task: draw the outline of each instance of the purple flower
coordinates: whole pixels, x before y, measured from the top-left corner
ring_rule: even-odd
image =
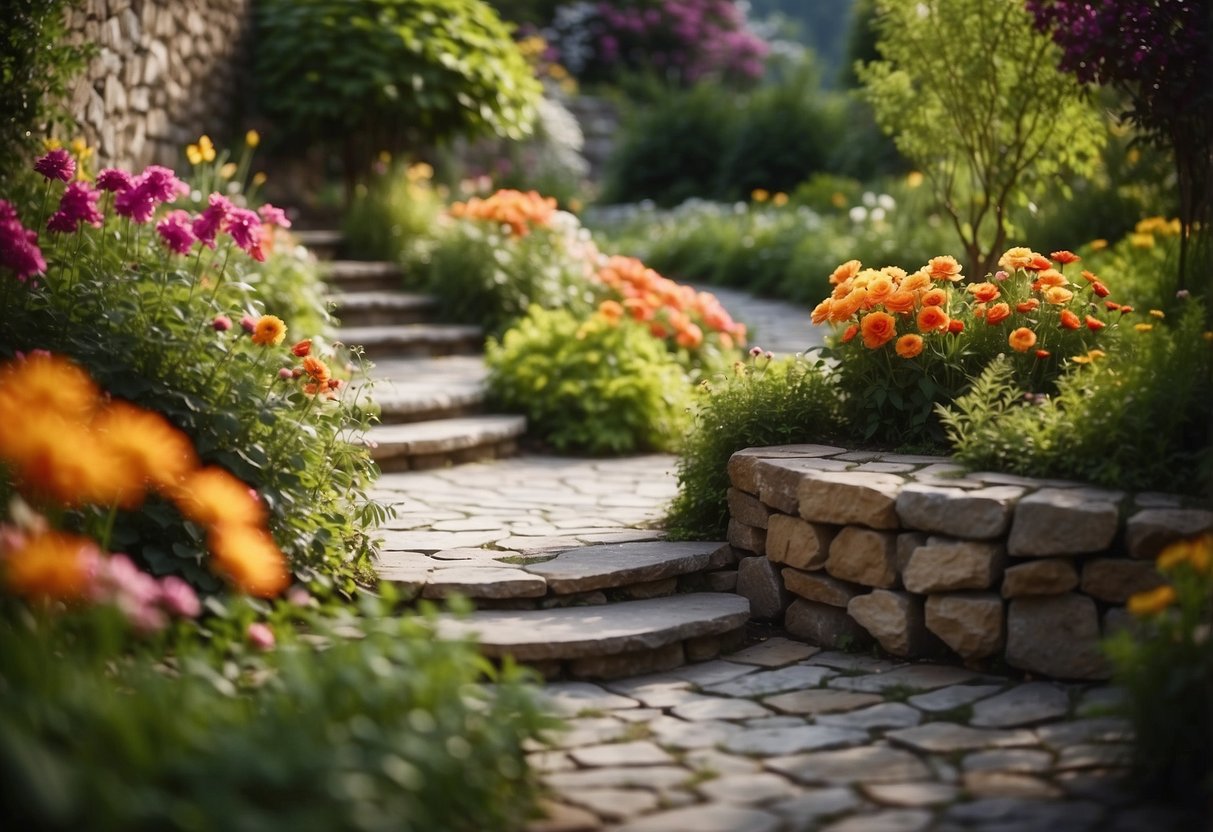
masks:
[[[212,249],[215,248],[215,239],[228,215],[233,209],[231,202],[225,197],[218,193],[211,193],[208,202],[208,208],[204,210],[202,214],[193,221],[193,231],[198,240]]]
[[[93,190],[84,182],[72,182],[66,188],[61,198],[58,210],[48,219],[48,228],[53,231],[66,232],[76,232],[79,223],[87,223],[95,227],[100,227],[104,219],[96,205],[101,193]]]
[[[237,246],[258,260],[263,261],[265,255],[261,252],[260,245],[262,232],[261,221],[256,212],[242,208],[233,208],[229,212],[223,229],[232,237]]]
[[[98,189],[111,192],[119,192],[131,189],[133,182],[132,177],[128,172],[113,168],[105,168],[96,176],[96,185]]]
[[[161,601],[164,608],[171,614],[179,617],[194,618],[201,613],[201,605],[199,599],[191,586],[179,577],[173,576],[167,576],[160,581]]]
[[[283,209],[276,207],[269,203],[265,203],[258,210],[259,215],[263,224],[285,228],[291,228],[291,221],[287,218]]]
[[[187,254],[197,239],[192,228],[190,215],[186,211],[178,209],[170,212],[156,225],[156,230],[169,249],[178,254]]]
[[[34,165],[34,170],[49,180],[57,179],[64,182],[70,181],[76,172],[76,164],[74,160],[66,149],[60,148],[51,151],[36,161]]]
[[[45,273],[47,266],[41,251],[37,245],[37,233],[23,226],[9,203],[0,200],[0,265],[13,271],[18,280],[23,282],[32,275]]]

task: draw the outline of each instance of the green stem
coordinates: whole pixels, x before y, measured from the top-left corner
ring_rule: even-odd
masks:
[[[115,503],[110,506],[100,540],[100,547],[103,552],[108,552],[116,517],[118,507]]]

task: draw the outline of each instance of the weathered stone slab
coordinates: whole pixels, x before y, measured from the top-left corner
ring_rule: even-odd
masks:
[[[1126,525],[1126,545],[1131,558],[1153,559],[1169,544],[1178,540],[1196,536],[1213,529],[1213,511],[1194,509],[1162,508],[1152,508],[1139,511],[1130,516]]]
[[[749,601],[752,617],[762,619],[779,619],[792,599],[784,586],[779,567],[764,557],[743,558],[739,565],[736,593]]]
[[[422,592],[422,597],[429,599],[442,599],[460,595],[470,598],[483,599],[537,598],[546,594],[547,585],[543,578],[528,574],[521,569],[479,566],[456,566],[432,570]]]
[[[821,725],[802,725],[798,727],[749,729],[742,731],[725,741],[723,747],[726,752],[769,757],[862,744],[870,741],[867,731]]]
[[[1037,733],[1042,743],[1055,751],[1059,751],[1069,746],[1092,743],[1124,743],[1133,741],[1133,730],[1131,725],[1125,718],[1105,716],[1058,723],[1043,726],[1037,729]]]
[[[1013,556],[1063,556],[1098,552],[1107,549],[1117,534],[1119,519],[1119,504],[1123,497],[1121,493],[1082,488],[1065,489],[1045,488],[1021,499],[1016,507],[1008,543],[1008,551]]]
[[[792,828],[813,829],[812,822],[819,818],[835,815],[858,807],[863,803],[852,789],[838,786],[810,789],[798,797],[778,802],[770,808],[797,825]]]
[[[1099,645],[1100,634],[1098,616],[1094,601],[1086,596],[1069,594],[1055,596],[1032,598],[1017,598],[1011,601],[1008,609],[1006,661],[1014,667],[1056,678],[1091,679],[1107,678],[1109,669]]]
[[[1031,799],[1054,799],[1062,797],[1064,793],[1061,789],[1045,780],[1028,774],[1004,772],[966,772],[963,777],[964,790],[974,798],[1009,797]]]
[[[599,685],[582,682],[558,682],[545,685],[541,692],[545,706],[561,716],[573,716],[585,710],[608,710],[637,708],[639,704],[636,700],[609,692]]]
[[[836,535],[830,545],[829,555],[826,562],[826,571],[835,578],[871,587],[890,588],[896,586],[898,577],[896,571],[897,534],[856,526],[847,526]]]
[[[774,514],[769,517],[766,541],[766,556],[773,561],[806,570],[816,570],[824,567],[836,532],[834,527],[818,524],[811,524],[787,514]]]
[[[785,459],[763,460],[756,464],[756,475],[759,488],[759,498],[765,504],[781,512],[794,515],[798,513],[799,500],[798,491],[800,482],[807,472],[840,472],[849,470],[855,467],[854,463],[825,458],[803,458],[799,459]]]
[[[705,693],[734,697],[757,697],[789,690],[817,687],[837,673],[827,668],[807,665],[794,665],[780,669],[756,672],[704,688]]]
[[[777,816],[752,808],[722,804],[707,804],[649,815],[617,828],[617,832],[685,832],[690,829],[699,832],[777,832],[781,827],[781,821]]]
[[[525,566],[527,572],[545,581],[551,592],[561,595],[651,582],[726,565],[729,557],[726,544],[718,542],[660,542],[627,543],[585,547],[563,552],[553,559]]]
[[[1004,602],[998,595],[991,593],[963,592],[928,596],[925,606],[925,626],[964,659],[984,658],[1000,652],[1005,642],[1005,617]]]
[[[1083,562],[1080,590],[1085,594],[1105,602],[1121,604],[1134,594],[1152,589],[1166,582],[1155,568],[1152,562],[1119,558],[1097,558]]]
[[[1055,595],[1067,593],[1078,586],[1079,579],[1078,571],[1071,560],[1050,558],[1030,561],[1010,566],[1004,572],[1001,591],[1004,598]]]
[[[569,802],[592,811],[595,815],[608,821],[623,821],[643,814],[657,808],[660,804],[660,796],[650,791],[639,789],[567,787],[561,790],[561,797]]]
[[[766,539],[767,533],[765,529],[747,525],[735,519],[728,520],[726,536],[728,543],[735,548],[758,555],[764,555],[766,550]]]
[[[686,769],[676,766],[647,766],[599,767],[569,771],[558,771],[544,777],[545,784],[558,790],[620,788],[641,788],[649,790],[663,790],[676,787],[686,782],[689,776]]]
[[[786,799],[798,796],[803,790],[786,779],[777,775],[768,773],[744,773],[722,776],[700,785],[697,790],[703,797],[714,802],[737,804],[768,804],[773,801]]]
[[[933,722],[918,726],[889,732],[885,737],[893,743],[911,748],[920,752],[945,754],[978,749],[1030,746],[1036,743],[1034,732],[1027,730],[1003,730],[974,728],[949,722]]]
[[[994,697],[980,701],[975,706],[969,724],[976,727],[1010,728],[1024,726],[1065,716],[1070,710],[1070,698],[1068,692],[1058,685],[1042,682],[1033,682],[1016,686]]]
[[[863,730],[904,728],[918,725],[923,717],[921,711],[900,702],[886,702],[869,707],[841,714],[823,715],[815,718],[815,724]]]
[[[901,667],[881,673],[847,677],[837,677],[829,681],[829,686],[836,689],[873,693],[878,693],[891,688],[906,688],[925,691],[965,682],[974,678],[977,674],[966,669],[947,665],[933,664],[916,664]]]
[[[1003,535],[1009,527],[1014,506],[1025,492],[1024,488],[1013,486],[995,486],[974,490],[931,486],[913,482],[903,487],[897,497],[896,510],[903,527],[968,539],[991,539]]]
[[[898,749],[881,746],[862,746],[842,750],[813,752],[768,760],[767,767],[807,784],[897,783],[931,779],[929,770],[914,754]]]
[[[567,666],[568,675],[577,679],[590,679],[607,680],[667,670],[683,665],[687,660],[685,642],[675,642],[657,648],[638,650],[612,654],[583,656],[570,661]]]
[[[774,637],[729,655],[727,660],[768,667],[779,667],[806,659],[818,652],[818,648],[781,637]]]
[[[763,460],[827,457],[842,453],[845,449],[828,446],[804,444],[800,445],[773,446],[744,449],[733,454],[728,463],[728,474],[734,487],[754,495],[758,495],[757,464]]]
[[[443,637],[456,638],[477,635],[481,651],[490,656],[512,655],[519,660],[564,659],[653,649],[694,637],[731,631],[744,625],[749,617],[749,602],[734,595],[699,593],[595,607],[577,607],[527,611],[476,611],[465,618],[443,617],[439,619],[438,632]]]
[[[962,765],[964,771],[996,771],[1022,773],[1044,773],[1050,769],[1052,762],[1052,755],[1046,751],[1031,749],[1013,749],[980,750],[965,756]]]
[[[856,524],[875,529],[898,529],[899,522],[895,508],[897,496],[905,481],[896,475],[848,471],[839,472],[809,471],[802,476],[797,493],[800,516],[807,521],[845,525]]]
[[[967,589],[990,589],[1001,576],[1005,562],[1005,551],[1002,544],[932,537],[926,544],[915,549],[906,566],[902,578],[907,590],[922,594]]]
[[[792,635],[817,646],[844,649],[854,649],[871,644],[873,640],[866,630],[861,626],[842,609],[801,599],[793,601],[785,613],[784,627]]]
[[[1002,690],[1002,685],[954,685],[930,692],[913,696],[906,700],[913,706],[932,713],[952,710],[990,696]]]
[[[953,802],[959,794],[959,789],[953,785],[929,782],[911,783],[861,784],[861,789],[868,798],[883,805],[905,807],[923,807],[949,803]]]
[[[920,809],[888,809],[867,813],[854,815],[840,819],[821,828],[821,832],[923,832],[931,826],[932,814],[928,811]]]
[[[455,532],[409,531],[385,529],[379,531],[383,538],[381,549],[385,553],[391,551],[409,551],[425,553],[433,553],[443,550],[467,547],[479,547],[494,541],[502,536],[501,530]]]
[[[727,501],[730,517],[749,526],[766,529],[768,525],[768,520],[771,514],[771,509],[753,496],[736,488],[730,487],[727,493]]]
[[[869,632],[887,652],[900,656],[920,656],[936,647],[938,643],[926,629],[922,598],[908,593],[877,589],[868,594],[856,597],[848,604],[847,613]]]
[[[569,754],[575,761],[584,766],[591,767],[657,766],[675,764],[676,760],[670,755],[655,744],[645,741],[617,743],[570,749]]]
[[[741,726],[720,720],[706,720],[690,721],[663,715],[651,721],[647,727],[657,742],[666,747],[681,750],[703,749],[715,747],[742,730]]]
[[[694,695],[672,709],[671,713],[679,718],[690,721],[731,720],[757,718],[771,715],[770,711],[757,703],[748,699],[741,699],[704,695]]]
[[[928,542],[928,535],[922,532],[903,532],[897,535],[897,540],[895,558],[895,566],[896,572],[899,576],[903,574],[915,550]]]
[[[804,599],[843,608],[856,596],[868,591],[867,589],[835,578],[827,574],[819,572],[807,572],[788,567],[783,570],[783,582],[788,591]]]
[[[763,703],[784,713],[803,715],[813,715],[844,712],[880,703],[883,699],[876,694],[826,689],[810,689],[791,692],[765,698]]]

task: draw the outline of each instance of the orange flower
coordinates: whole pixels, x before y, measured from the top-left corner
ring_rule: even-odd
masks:
[[[533,227],[547,227],[558,209],[555,198],[544,197],[535,191],[523,192],[511,189],[502,189],[485,199],[474,197],[466,203],[454,203],[449,210],[450,216],[495,223],[509,227],[512,235],[518,237],[526,236]]]
[[[161,415],[124,402],[115,401],[102,412],[94,423],[94,431],[110,450],[119,457],[126,472],[163,491],[169,491],[199,466],[198,459],[191,440]]]
[[[271,315],[262,315],[255,324],[251,339],[254,344],[265,346],[277,346],[284,340],[287,328],[284,322],[278,317]]]
[[[58,413],[69,419],[84,420],[91,414],[100,401],[100,392],[87,373],[75,364],[62,357],[43,354],[33,354],[23,360],[9,363],[0,369],[0,423],[11,424],[6,416],[10,410],[14,412],[22,410],[32,414]]]
[[[862,318],[860,326],[864,344],[868,349],[877,349],[892,340],[896,334],[896,320],[890,315],[883,312],[872,312]]]
[[[608,299],[603,301],[599,307],[599,312],[612,324],[617,323],[621,320],[624,314],[624,307],[617,301]]]
[[[652,308],[639,298],[628,298],[623,301],[624,307],[634,320],[643,321],[648,320],[653,316],[653,312]]]
[[[963,331],[965,327],[964,322],[958,319],[951,319],[948,324],[947,331],[952,334],[957,334]]]
[[[906,334],[897,339],[895,350],[898,356],[908,359],[918,356],[923,351],[923,340],[921,336],[914,334]]]
[[[693,323],[688,323],[677,332],[676,343],[681,347],[688,349],[694,349],[700,346],[703,341],[703,334],[701,328]]]
[[[1080,328],[1082,323],[1078,317],[1074,313],[1067,309],[1063,309],[1060,314],[1059,321],[1060,327],[1071,330],[1076,330]]]
[[[860,261],[856,259],[852,259],[838,266],[830,276],[828,281],[832,285],[836,285],[846,280],[853,278],[859,271],[862,265]]]
[[[988,308],[986,315],[986,323],[990,325],[995,325],[1003,321],[1011,315],[1011,311],[1009,305],[1003,301]]]
[[[944,255],[932,258],[928,263],[926,269],[931,279],[936,280],[954,282],[962,280],[961,267],[954,257]]]
[[[1110,294],[1110,290],[1100,281],[1097,280],[1091,283],[1091,289],[1095,295],[1102,298],[1106,297]]]
[[[1035,354],[1038,359],[1044,359],[1050,357],[1051,353],[1047,350],[1041,349],[1037,349]]]
[[[1013,271],[1027,268],[1032,261],[1035,254],[1028,248],[1024,247],[1013,247],[1005,252],[1001,257],[998,264],[1009,271]]]
[[[1063,265],[1067,265],[1080,260],[1081,258],[1068,250],[1053,251],[1050,256],[1053,260]]]
[[[988,282],[984,282],[970,285],[967,290],[978,302],[987,303],[999,297],[1001,293],[995,284]]]
[[[948,330],[950,320],[948,315],[938,306],[931,305],[921,309],[917,317],[917,324],[920,331],[925,332],[943,332]]]
[[[914,292],[920,290],[927,289],[931,287],[930,276],[926,270],[919,270],[905,277],[900,284],[900,290]]]
[[[298,342],[292,346],[291,351],[295,356],[300,358],[308,356],[310,354],[312,341],[309,339],[305,339]]]
[[[833,302],[831,309],[831,321],[840,322],[853,316],[862,308],[865,301],[866,293],[863,288],[856,288],[843,298]]]
[[[1169,572],[1184,564],[1188,564],[1198,574],[1207,574],[1213,564],[1213,534],[1205,534],[1198,538],[1178,541],[1168,545],[1159,555],[1155,563],[1159,570]]]
[[[330,369],[323,361],[313,356],[307,356],[303,359],[302,368],[305,374],[318,384],[326,384],[330,377]]]
[[[1088,329],[1092,331],[1098,331],[1106,327],[1105,323],[1090,315],[1086,315],[1084,321]]]
[[[1068,285],[1069,282],[1062,273],[1052,268],[1048,268],[1038,273],[1036,281],[1032,284],[1035,290],[1040,291],[1045,287],[1062,286]]]
[[[1073,292],[1061,286],[1051,286],[1046,289],[1044,293],[1045,299],[1051,304],[1060,306],[1069,302],[1073,297]]]
[[[1094,283],[1100,278],[1092,272],[1088,270],[1081,270],[1081,276],[1089,283]]]
[[[93,569],[99,561],[100,553],[95,543],[88,538],[52,530],[37,533],[26,539],[20,547],[6,553],[0,560],[0,575],[8,589],[18,595],[36,598],[66,600],[83,597],[89,591]]]
[[[846,329],[841,337],[841,343],[849,343],[859,333],[859,326],[855,324],[850,324]]]
[[[1009,345],[1017,352],[1025,352],[1032,348],[1037,342],[1037,337],[1034,331],[1026,327],[1019,327],[1011,332],[1008,339]]]
[[[1016,304],[1016,311],[1022,314],[1027,314],[1036,310],[1040,305],[1040,301],[1035,298],[1029,298],[1028,300]]]
[[[893,292],[895,287],[892,279],[886,275],[880,274],[869,282],[865,289],[865,296],[864,303],[866,308],[870,309],[883,303]]]
[[[1049,259],[1038,253],[1033,253],[1031,261],[1024,267],[1025,269],[1038,272],[1051,269],[1052,264]]]
[[[203,526],[230,525],[259,526],[266,522],[266,514],[264,508],[249,486],[224,469],[216,466],[208,466],[195,471],[173,492],[172,497],[178,508],[185,517]]]
[[[891,279],[895,285],[899,285],[907,276],[907,272],[903,269],[897,266],[884,266],[878,271],[883,275]]]
[[[6,421],[0,445],[0,458],[8,459],[15,471],[18,489],[28,496],[72,507],[87,505],[134,507],[143,499],[146,483],[105,443],[99,442],[96,434],[85,425],[52,412],[44,415],[34,412],[17,421]]]
[[[890,312],[902,314],[906,314],[912,312],[915,306],[915,294],[911,291],[901,290],[895,292],[886,299],[884,303],[885,309]]]
[[[1177,601],[1177,593],[1171,585],[1163,585],[1151,590],[1134,594],[1128,600],[1126,606],[1129,613],[1136,617],[1151,617],[1161,613]]]
[[[923,293],[921,300],[922,306],[928,306],[941,307],[946,304],[948,297],[947,291],[941,288],[933,288]]]
[[[290,580],[286,565],[286,559],[267,531],[254,526],[223,524],[212,530],[208,538],[208,546],[214,559],[215,568],[243,592],[259,597],[273,597],[285,590]]]
[[[818,304],[813,310],[811,314],[811,323],[814,325],[819,325],[831,318],[832,300],[829,297]]]
[[[1111,301],[1104,301],[1105,308],[1109,311],[1117,311],[1122,309],[1121,304]]]
[[[1135,308],[1130,305],[1122,305],[1118,308],[1121,314],[1128,314],[1133,312]]]

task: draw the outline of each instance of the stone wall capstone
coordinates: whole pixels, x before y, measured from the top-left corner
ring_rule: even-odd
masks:
[[[967,662],[997,660],[1030,673],[1061,678],[1100,679],[1109,673],[1098,641],[1126,624],[1125,602],[1133,593],[1155,588],[1161,581],[1152,560],[1167,543],[1213,529],[1213,510],[1179,496],[1153,493],[1129,494],[1066,481],[1033,479],[992,472],[966,472],[946,457],[916,456],[805,445],[744,449],[730,459],[729,540],[751,572],[765,576],[763,583],[738,581],[738,593],[761,595],[762,604],[751,602],[754,615],[783,621],[790,634],[830,647],[859,646],[874,639],[889,653],[908,658],[932,658],[948,653]],[[782,597],[777,591],[776,576],[782,577]]]
[[[251,26],[251,0],[86,0],[70,13],[69,38],[75,43],[92,43],[98,51],[69,95],[68,107],[81,124],[84,138],[97,149],[98,165],[138,169],[149,163],[175,165],[180,159],[183,147],[205,133],[223,135],[248,96],[246,45]]]

